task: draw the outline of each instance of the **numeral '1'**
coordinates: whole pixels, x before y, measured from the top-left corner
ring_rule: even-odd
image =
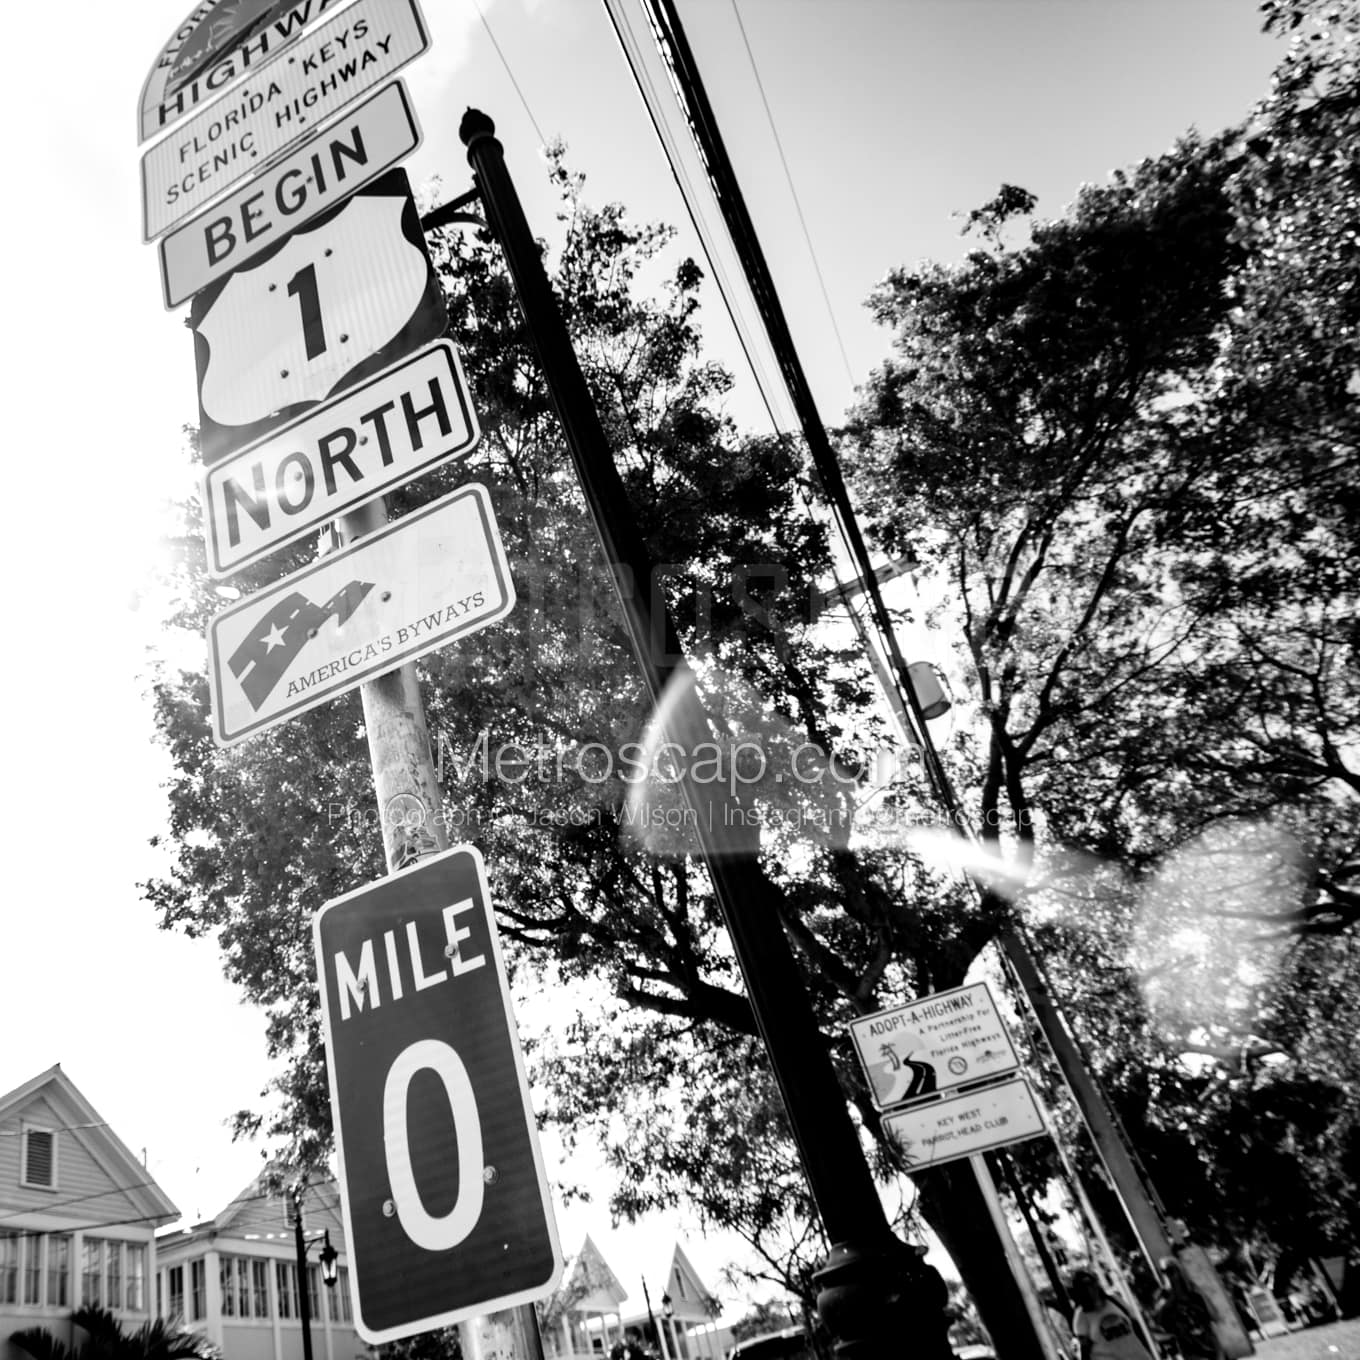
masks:
[[[326,343],[316,278],[315,265],[310,263],[295,274],[287,286],[287,294],[298,298],[303,322],[306,359],[313,359],[326,351]]]

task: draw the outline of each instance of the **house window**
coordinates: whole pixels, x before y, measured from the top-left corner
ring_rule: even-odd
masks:
[[[18,1292],[21,1234],[14,1231],[0,1231],[0,1304],[16,1304],[18,1300]]]
[[[70,1284],[72,1239],[69,1234],[49,1235],[47,1242],[47,1286],[46,1303],[49,1308],[66,1308],[70,1306]]]
[[[122,1272],[121,1268],[122,1244],[115,1241],[105,1241],[106,1295],[109,1309],[119,1309],[123,1306],[122,1291]]]
[[[125,1303],[128,1311],[137,1312],[146,1312],[146,1294],[145,1290],[146,1270],[146,1247],[139,1243],[128,1243],[125,1248],[127,1269]]]
[[[310,1318],[319,1320],[321,1316],[320,1308],[319,1291],[320,1280],[318,1267],[310,1264],[306,1270],[306,1284]]]
[[[101,1267],[103,1240],[95,1237],[84,1237],[82,1246],[81,1305],[89,1307],[103,1307],[102,1276]]]
[[[251,1288],[251,1263],[245,1258],[236,1258],[236,1290],[239,1315],[243,1317],[251,1316],[252,1293]]]
[[[206,1263],[203,1257],[190,1262],[190,1320],[201,1320],[206,1317]]]
[[[250,1262],[253,1302],[253,1315],[258,1318],[270,1318],[268,1279],[268,1262],[257,1260]]]
[[[184,1275],[182,1266],[172,1266],[167,1271],[167,1290],[169,1298],[169,1318],[174,1319],[184,1319]]]
[[[251,1268],[254,1263],[242,1257],[222,1257],[220,1271],[222,1311],[224,1317],[238,1316],[245,1319],[252,1316]],[[263,1313],[257,1311],[254,1316],[267,1316],[267,1311]]]
[[[57,1187],[57,1160],[56,1137],[54,1131],[26,1126],[23,1130],[23,1144],[21,1184],[30,1188],[53,1189]]]
[[[23,1235],[23,1302],[27,1305],[37,1305],[41,1303],[42,1269],[42,1235],[29,1233]]]
[[[331,1322],[341,1322],[348,1323],[352,1320],[347,1268],[339,1267],[336,1285],[327,1290],[329,1317]]]
[[[294,1266],[284,1263],[277,1263],[276,1276],[278,1296],[278,1313],[280,1318],[291,1318],[299,1316],[296,1287],[296,1275]]]

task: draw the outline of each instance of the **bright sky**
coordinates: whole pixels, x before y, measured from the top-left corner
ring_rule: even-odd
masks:
[[[10,712],[4,1023],[0,1030],[0,1092],[59,1061],[188,1217],[215,1214],[260,1165],[258,1149],[231,1146],[222,1121],[256,1099],[267,1077],[262,1022],[222,981],[213,943],[164,934],[135,886],[159,864],[147,841],[162,826],[164,762],[155,750],[141,673],[156,634],[155,601],[144,597],[166,528],[164,502],[187,484],[181,427],[197,419],[193,350],[180,313],[163,310],[155,249],[141,244],[135,112],[147,68],[191,7],[190,0],[76,1],[61,8],[21,6],[7,19],[12,66],[4,88],[10,206],[4,217],[8,330],[5,353],[12,510],[2,558],[10,592],[4,706]],[[1009,180],[1039,193],[1041,213],[1056,214],[1082,183],[1164,148],[1192,123],[1209,132],[1241,117],[1265,88],[1277,49],[1257,32],[1256,7],[1231,0],[681,0],[681,9],[826,421],[834,422],[886,345],[861,303],[891,265],[960,254],[956,219]],[[479,0],[424,0],[435,49],[406,72],[426,141],[407,167],[417,185],[440,174],[450,198],[471,183],[455,127],[468,104],[493,116],[535,231],[553,238],[552,202],[541,180],[537,135],[565,138],[592,200],[621,199],[638,215],[684,226],[683,251],[699,250],[600,0]],[[602,1210],[573,1209],[559,1220],[568,1252],[589,1229],[609,1259],[616,1255]],[[718,355],[736,363],[731,331],[713,303],[705,323]],[[693,1242],[692,1258],[713,1286],[724,1257]],[[748,424],[759,408],[745,380],[732,408]],[[830,316],[799,221],[800,207],[831,302]]]

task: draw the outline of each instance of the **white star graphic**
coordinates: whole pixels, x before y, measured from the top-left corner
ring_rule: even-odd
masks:
[[[276,647],[284,645],[285,639],[285,630],[280,628],[276,624],[271,626],[269,632],[262,637],[261,641],[265,644],[267,653]]]

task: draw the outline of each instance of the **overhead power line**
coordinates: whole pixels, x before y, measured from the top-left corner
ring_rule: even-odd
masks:
[[[748,34],[740,13],[737,0],[731,0],[732,11],[740,32],[745,50],[776,148],[804,239],[846,375],[853,387],[854,375],[825,280],[784,148],[760,74]]]
[[[513,87],[541,145],[547,145],[547,140],[534,116],[521,87],[492,29],[479,0],[472,0],[482,24]]]
[[[832,448],[795,345],[771,273],[673,0],[641,0],[677,103],[684,116],[765,333],[774,360],[856,574],[865,581],[870,618],[888,660],[890,678],[898,700],[892,707],[910,716],[911,735],[917,737],[928,778],[940,797],[953,802],[952,789],[931,739],[895,635],[836,454]],[[655,124],[666,121],[655,101],[655,84],[644,70],[622,0],[604,0]],[[703,214],[691,204],[691,216]]]

